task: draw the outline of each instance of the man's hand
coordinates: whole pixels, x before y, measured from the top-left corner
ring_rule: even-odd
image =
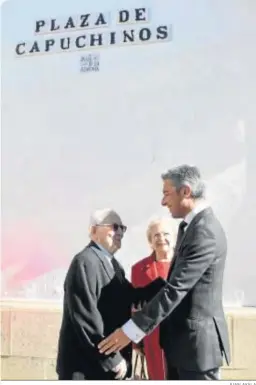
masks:
[[[125,360],[123,359],[116,367],[111,370],[116,373],[117,373],[115,377],[116,379],[121,380],[124,378],[127,372],[127,365]]]
[[[131,341],[122,330],[122,329],[119,328],[102,341],[100,343],[98,346],[100,353],[104,353],[108,355],[114,352],[117,352],[121,350],[131,342]]]

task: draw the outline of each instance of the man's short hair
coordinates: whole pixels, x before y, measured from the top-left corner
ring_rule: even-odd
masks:
[[[179,166],[169,169],[167,172],[162,174],[162,180],[170,180],[179,192],[183,186],[189,186],[191,190],[191,198],[197,199],[204,198],[205,194],[205,184],[201,177],[200,171],[198,167],[184,164],[184,165]]]
[[[113,224],[119,222],[121,222],[121,219],[117,212],[112,209],[106,208],[105,209],[101,209],[97,210],[91,215],[90,220],[90,226],[94,226],[105,225]]]
[[[92,230],[95,226],[99,226],[110,225],[117,223],[118,224],[122,224],[122,221],[120,217],[115,210],[108,208],[103,208],[105,209],[101,209],[94,211],[90,217],[89,228],[89,233],[90,237],[92,234]]]

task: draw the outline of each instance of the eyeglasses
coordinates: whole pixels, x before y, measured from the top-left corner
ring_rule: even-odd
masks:
[[[116,232],[120,229],[124,234],[127,230],[127,226],[122,225],[120,224],[114,223],[112,224],[104,224],[98,225],[96,226],[112,227],[112,229]]]
[[[160,238],[162,236],[166,237],[170,237],[172,235],[170,233],[166,232],[160,232],[162,233],[158,233],[154,234],[154,238],[157,239],[155,238]]]

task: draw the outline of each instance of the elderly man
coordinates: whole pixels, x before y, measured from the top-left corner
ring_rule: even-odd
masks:
[[[57,362],[57,371],[60,380],[104,380],[123,379],[131,376],[131,361],[132,349],[131,345],[116,353],[106,356],[98,351],[97,345],[102,339],[124,323],[130,318],[132,304],[137,305],[142,301],[148,301],[163,287],[164,281],[160,279],[156,280],[145,288],[134,288],[126,278],[123,269],[114,256],[121,246],[123,236],[126,230],[119,215],[114,210],[104,209],[95,212],[91,219],[90,237],[91,241],[87,247],[73,258],[64,283],[64,305],[63,318],[60,332]]]
[[[229,347],[227,327],[224,315],[222,300],[222,292],[223,276],[227,251],[227,241],[222,227],[204,198],[205,189],[198,167],[183,165],[170,170],[162,176],[163,182],[163,195],[162,204],[168,208],[174,218],[183,218],[179,229],[172,267],[168,275],[166,285],[142,310],[135,313],[130,321],[99,344],[100,351],[108,354],[119,350],[132,340],[137,343],[160,324],[160,342],[165,354],[167,365],[172,366],[176,369],[180,380],[214,380],[219,379],[219,369],[222,364],[222,356],[229,362]]]

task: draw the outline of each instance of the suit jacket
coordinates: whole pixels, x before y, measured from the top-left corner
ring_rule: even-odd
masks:
[[[205,371],[222,366],[222,356],[224,355],[228,364],[230,359],[228,333],[222,303],[222,290],[223,276],[227,250],[227,241],[221,225],[215,216],[211,208],[207,208],[196,215],[188,227],[181,240],[177,243],[172,267],[168,277],[166,286],[155,296],[151,302],[140,311],[135,313],[132,318],[139,328],[148,334],[160,323],[160,343],[172,365],[186,370],[199,371]]]
[[[141,301],[147,301],[155,295],[163,285],[164,281],[159,279],[146,288],[135,289],[125,277],[123,269],[119,264],[120,274],[116,274],[105,254],[95,243],[91,242],[84,250],[74,257],[67,274],[64,285],[64,305],[62,322],[59,339],[57,362],[57,373],[63,378],[69,379],[71,374],[75,372],[83,373],[85,378],[90,380],[113,379],[114,375],[111,371],[124,357],[131,368],[131,345],[119,353],[108,356],[99,353],[97,346],[99,342],[129,319],[131,315],[131,307],[133,303],[137,304]]]

